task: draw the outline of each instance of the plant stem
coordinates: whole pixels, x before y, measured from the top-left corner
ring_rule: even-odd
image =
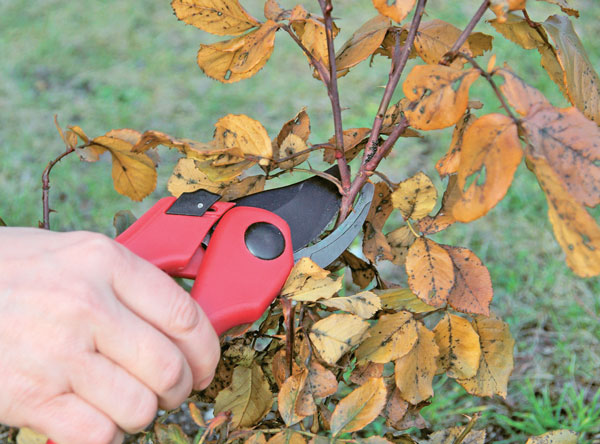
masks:
[[[337,73],[334,44],[333,39],[333,22],[331,14],[333,8],[331,0],[319,0],[325,23],[325,29],[327,42],[329,65],[329,81],[327,84],[328,95],[330,99],[333,113],[335,137],[336,155],[339,167],[341,181],[344,194],[350,189],[350,174],[345,155],[343,136],[343,127],[341,114],[341,110],[337,80]]]
[[[448,52],[444,55],[440,64],[444,65],[448,65],[456,58],[457,54],[460,49],[464,44],[470,35],[477,24],[481,19],[490,4],[490,0],[484,0],[468,24],[452,47]]]
[[[465,427],[461,434],[458,436],[456,438],[453,442],[453,444],[461,444],[465,438],[470,432],[473,428],[476,422],[479,418],[481,414],[475,414],[470,420],[468,424]]]
[[[42,228],[46,229],[50,229],[50,214],[51,210],[49,206],[50,174],[53,167],[65,157],[75,151],[73,147],[68,146],[64,152],[48,163],[42,174],[42,193],[43,215],[43,219]]]

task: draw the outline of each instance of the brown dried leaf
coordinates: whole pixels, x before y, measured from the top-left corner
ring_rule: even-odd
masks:
[[[295,166],[300,164],[309,158],[309,152],[299,155],[297,154],[307,150],[307,145],[302,138],[294,134],[289,134],[280,145],[278,157],[281,158],[285,158],[296,155],[295,157],[287,160],[278,162],[277,165],[279,168],[284,170],[293,168]]]
[[[233,427],[251,427],[259,422],[269,411],[273,403],[273,397],[268,383],[259,365],[253,363],[251,368],[240,366],[236,367],[233,372],[232,382],[230,386],[219,393],[215,400],[214,409],[216,413],[231,411],[232,415],[231,423]]]
[[[382,302],[384,308],[394,310],[394,311],[405,310],[414,313],[424,313],[434,311],[436,307],[426,304],[407,288],[390,288],[392,289],[380,290],[376,290],[375,292],[379,297]]]
[[[378,296],[369,291],[365,291],[352,296],[342,297],[337,297],[326,300],[318,301],[322,304],[328,307],[333,307],[359,316],[364,319],[370,319],[377,311],[381,309],[381,302]]]
[[[436,233],[445,229],[456,222],[452,209],[456,202],[462,197],[462,193],[458,183],[458,176],[454,174],[449,177],[447,186],[442,199],[442,204],[440,209],[434,218],[426,218],[419,220],[415,226],[423,235],[430,235]]]
[[[435,307],[439,307],[445,304],[452,289],[454,284],[454,271],[452,261],[447,251],[441,246],[435,242],[429,239],[421,237],[416,240],[410,248],[407,256],[406,267],[410,289],[422,300],[426,303]]]
[[[482,56],[485,52],[492,50],[492,45],[493,37],[487,34],[479,32],[475,32],[470,34],[467,40],[474,57]]]
[[[343,139],[344,151],[347,161],[354,159],[359,152],[356,148],[363,142],[370,132],[370,128],[355,128],[351,129],[343,130]],[[336,143],[336,138],[334,136],[328,140],[328,144],[324,147],[323,156],[323,160],[331,164],[336,161],[336,153],[335,149]]]
[[[464,427],[453,427],[435,432],[430,437],[426,444],[454,444],[456,440],[463,432],[466,426]],[[486,434],[485,430],[470,430],[466,435],[461,442],[465,444],[484,444]]]
[[[324,361],[328,364],[333,365],[348,351],[353,347],[360,343],[369,326],[368,322],[355,315],[347,314],[333,314],[313,324],[310,334],[310,338],[316,350]]]
[[[172,0],[171,4],[178,19],[205,31],[217,35],[238,35],[249,29],[261,25],[258,21],[246,12],[237,0]]]
[[[264,13],[265,17],[269,20],[277,21],[281,19],[285,11],[277,2],[276,0],[266,0],[264,6]]]
[[[150,157],[143,153],[136,153],[132,152],[133,145],[138,141],[141,136],[139,132],[127,129],[111,130],[106,135],[95,138],[91,142],[90,148],[101,154],[105,151],[109,151],[112,157],[112,177],[116,191],[136,201],[141,201],[153,191],[156,186],[157,174],[154,163]]]
[[[405,219],[413,219],[417,220],[422,218],[432,211],[437,201],[437,191],[430,178],[422,172],[419,172],[407,180],[399,183],[397,189],[391,194],[391,198],[393,207],[399,210]]]
[[[267,444],[306,444],[305,438],[300,434],[291,429],[285,429],[272,437],[268,440]]]
[[[438,65],[417,65],[412,69],[403,85],[404,94],[411,102],[409,109],[405,109],[405,115],[413,128],[426,130],[439,129],[454,125],[464,114],[468,105],[469,87],[480,75],[478,71],[474,69],[462,71],[449,67]]]
[[[307,416],[317,413],[317,408],[315,398],[323,398],[335,394],[338,387],[338,382],[335,375],[329,370],[316,361],[312,360],[309,367],[307,380],[302,389],[296,405],[296,414]]]
[[[406,17],[413,8],[417,0],[393,0],[391,3],[387,0],[372,0],[375,7],[380,13],[386,16],[399,23]]]
[[[170,424],[154,423],[154,431],[158,444],[191,444],[191,440],[183,431],[180,425],[172,423]]]
[[[472,322],[473,327],[480,338],[480,343],[482,351],[478,372],[473,378],[456,380],[470,393],[480,397],[487,396],[491,397],[496,394],[506,398],[508,380],[513,368],[513,356],[514,340],[511,335],[508,325],[495,315],[493,313],[490,317],[476,316]]]
[[[358,385],[362,385],[372,378],[379,378],[383,377],[384,365],[379,363],[369,362],[364,363],[358,363],[350,375],[349,380],[353,383]]]
[[[461,150],[465,131],[477,120],[477,117],[468,110],[466,114],[457,123],[453,133],[451,143],[448,151],[436,164],[436,168],[441,178],[442,177],[456,173],[459,167]]]
[[[543,1],[549,3],[554,4],[559,6],[563,12],[571,16],[575,16],[577,19],[579,16],[579,11],[569,6],[567,0],[537,0],[539,1]]]
[[[338,77],[346,74],[352,68],[373,54],[382,43],[391,24],[390,19],[382,15],[378,15],[365,23],[359,28],[354,33],[344,44],[339,50],[336,55],[336,68],[338,72]]]
[[[400,266],[405,264],[409,248],[415,241],[416,237],[408,225],[405,225],[391,232],[386,235],[386,240],[389,245],[394,256],[392,260],[393,263]]]
[[[417,326],[412,314],[406,311],[399,311],[398,313],[387,315],[382,315],[373,326],[369,327],[367,337],[358,348],[355,353],[359,362],[369,361],[384,364],[399,358],[405,355],[410,351],[417,340]]]
[[[346,251],[342,254],[341,259],[345,264],[351,268],[351,271],[353,283],[363,289],[371,283],[375,277],[375,271],[371,265],[348,251]]]
[[[375,186],[375,191],[373,201],[363,227],[364,231],[363,244],[363,252],[366,258],[372,262],[385,259],[390,260],[394,258],[391,248],[387,242],[382,230],[388,217],[389,217],[393,209],[391,198],[391,191],[387,185],[383,182],[378,182]]]
[[[512,182],[514,174],[522,158],[522,151],[518,135],[517,126],[511,118],[502,114],[489,114],[480,118],[467,129],[464,135],[460,163],[457,174],[459,187],[463,192],[462,197],[452,206],[452,213],[455,219],[462,222],[470,222],[484,215],[503,198]],[[465,186],[470,175],[477,177],[465,191]],[[481,177],[484,176],[484,182],[480,185]]]
[[[343,433],[348,433],[362,429],[377,417],[385,405],[387,392],[385,386],[383,378],[372,378],[363,385],[352,392],[338,403],[331,417],[331,431],[333,436]]]
[[[395,377],[396,385],[401,394],[402,398],[406,400],[412,404],[416,404],[433,396],[433,389],[432,382],[437,370],[436,358],[438,355],[438,348],[435,342],[433,333],[420,323],[417,323],[418,338],[411,351],[395,361]]]
[[[477,372],[481,356],[481,347],[479,341],[479,337],[467,319],[448,313],[446,313],[433,330],[436,343],[439,349],[439,354],[437,358],[437,373],[447,372],[449,377],[456,378],[469,378],[475,376]]]
[[[578,436],[575,432],[568,430],[557,430],[545,433],[541,435],[529,438],[525,444],[576,444],[578,440]]]
[[[310,122],[310,118],[303,107],[295,116],[284,124],[277,137],[276,142],[278,146],[281,146],[286,138],[291,134],[293,134],[301,138],[306,143],[308,139],[311,131]]]
[[[428,64],[437,64],[452,47],[459,37],[462,31],[453,25],[442,20],[435,19],[433,20],[424,22],[420,25],[415,37],[414,43],[417,54]],[[449,65],[456,69],[462,69],[466,61],[463,57],[458,57]],[[461,46],[459,51],[471,56],[473,55],[468,41]]]
[[[392,427],[396,428],[396,424],[402,421],[407,412],[409,405],[407,401],[403,399],[399,390],[395,387],[392,393],[387,402],[385,409],[387,423]]]
[[[486,267],[482,262],[473,252],[468,249],[459,247],[443,246],[449,254],[452,260],[454,268],[455,282],[447,302],[456,310],[467,313],[474,314],[489,315],[489,306],[493,297],[493,291],[492,284],[489,272]]]
[[[596,276],[600,274],[600,228],[594,219],[581,204],[577,203],[565,189],[556,174],[543,159],[527,158],[533,167],[535,173],[548,201],[548,216],[552,224],[555,236],[566,255],[566,263],[578,276],[585,277]]]
[[[574,197],[577,202],[587,206],[593,207],[600,204],[600,167],[597,163],[600,159],[600,130],[596,124],[587,119],[575,108],[560,109],[551,107],[534,108],[523,121],[528,143],[528,153],[529,157],[545,159],[557,175],[565,189]]]
[[[249,437],[249,438],[244,441],[244,444],[266,444],[267,442],[264,432],[258,431],[254,433]]]
[[[288,427],[301,421],[306,415],[299,415],[296,410],[296,407],[300,397],[300,393],[305,386],[308,373],[308,369],[304,368],[301,371],[287,378],[281,387],[277,397],[278,403],[278,409],[282,419]]]
[[[589,59],[587,54],[568,17],[557,15],[552,15],[542,25],[554,42],[556,50],[556,56],[564,73],[564,80],[569,100],[576,107],[589,119],[600,125],[600,78]]]

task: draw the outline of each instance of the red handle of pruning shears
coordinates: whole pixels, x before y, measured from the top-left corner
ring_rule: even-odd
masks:
[[[160,200],[147,212],[116,239],[133,252],[175,277],[196,278],[190,296],[200,304],[219,336],[234,326],[253,322],[258,319],[279,293],[293,265],[293,255],[290,228],[283,219],[271,212],[259,208],[247,207],[237,207],[232,203],[216,202],[202,217],[165,213],[176,200],[172,196]],[[257,252],[255,247],[263,242],[272,242],[274,238],[280,245],[280,251]],[[217,222],[207,247],[202,246],[202,241]],[[45,444],[56,444],[49,439]]]

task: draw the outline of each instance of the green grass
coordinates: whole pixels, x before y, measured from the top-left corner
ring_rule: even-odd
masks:
[[[277,36],[275,52],[266,67],[255,78],[225,86],[203,76],[194,61],[199,44],[213,37],[174,19],[168,0],[120,0],[65,2],[50,0],[14,2],[0,0],[0,217],[10,225],[36,225],[41,216],[40,176],[47,162],[64,149],[52,122],[56,113],[62,126],[78,124],[92,137],[114,128],[156,129],[176,136],[205,141],[212,137],[213,125],[225,113],[246,114],[261,121],[273,137],[282,125],[305,105],[312,121],[312,144],[328,139],[333,133],[328,99],[322,86],[310,76],[305,58],[282,32]],[[522,166],[506,198],[486,217],[468,225],[458,224],[434,237],[437,241],[471,248],[489,267],[495,290],[493,307],[509,324],[517,342],[514,371],[507,402],[469,397],[454,382],[439,379],[433,404],[423,411],[433,430],[466,422],[461,415],[483,412],[481,421],[499,441],[519,442],[537,417],[544,427],[575,427],[588,434],[580,442],[593,442],[598,422],[600,350],[600,280],[576,278],[567,267],[547,221],[545,200],[533,176]],[[112,218],[116,211],[129,208],[138,216],[166,191],[165,184],[177,155],[163,150],[157,191],[142,204],[133,203],[113,190],[108,159],[96,164],[80,163],[76,157],[67,157],[53,171],[51,182],[52,228],[59,230],[90,229],[113,235]],[[378,56],[370,68],[365,62],[340,81],[345,128],[371,125],[389,69],[388,61]],[[422,169],[442,187],[433,166],[448,146],[451,130],[430,132],[424,140],[402,139],[382,169],[393,181],[400,181]],[[539,55],[502,39],[489,24],[481,23],[476,30],[493,35],[498,65],[506,62],[557,105],[566,107],[567,103],[539,65]],[[600,5],[596,0],[572,0],[572,4],[583,12],[575,24],[594,66],[599,66],[600,48],[597,33]],[[343,41],[372,14],[369,1],[338,0],[335,4]],[[437,17],[463,27],[480,1],[446,2],[430,0],[429,18]],[[496,112],[499,103],[484,81],[476,82],[471,95],[487,104],[482,112]],[[532,2],[532,17],[542,20],[559,9],[543,2]],[[241,1],[256,16],[261,16],[261,3]],[[384,273],[392,280],[400,277],[398,269],[384,266]]]

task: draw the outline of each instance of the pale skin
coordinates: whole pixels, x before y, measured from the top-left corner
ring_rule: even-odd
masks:
[[[166,274],[105,236],[87,232],[57,233],[36,229],[0,227],[0,422],[17,427],[29,427],[62,444],[97,444],[122,443],[124,432],[138,432],[152,421],[158,408],[171,409],[181,404],[193,389],[204,389],[211,382],[219,357],[220,350],[217,336],[199,305]]]

